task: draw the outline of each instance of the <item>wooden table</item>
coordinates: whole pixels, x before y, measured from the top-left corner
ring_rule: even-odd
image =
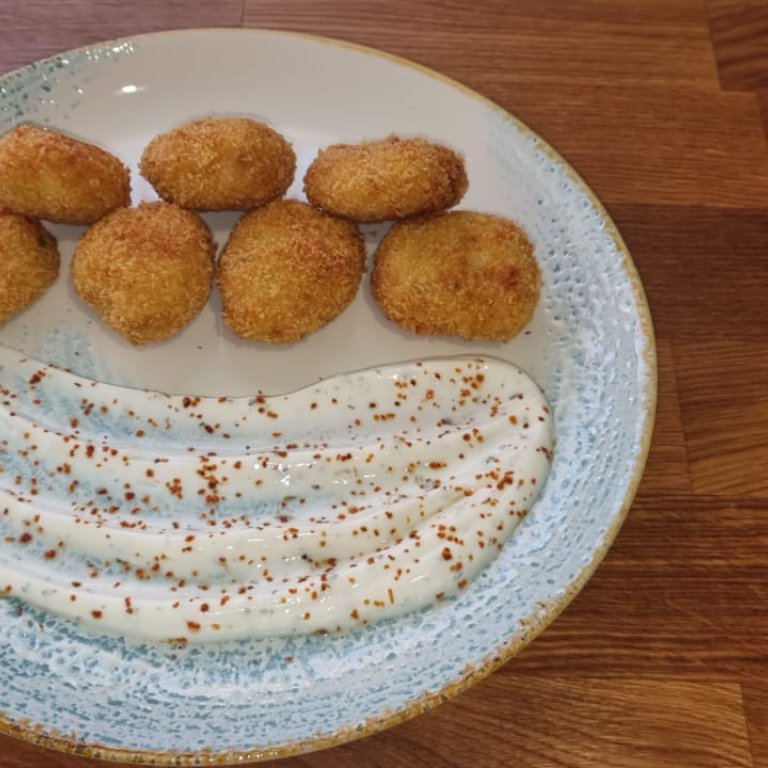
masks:
[[[0,7],[0,72],[57,51],[109,37],[182,26],[236,26],[288,28],[344,38],[408,57],[466,83],[515,113],[556,146],[584,176],[610,210],[629,245],[646,286],[658,337],[660,396],[655,439],[640,493],[615,546],[587,587],[550,629],[523,653],[467,693],[424,716],[376,736],[332,750],[284,761],[281,766],[609,766],[613,768],[768,766],[768,266],[768,3],[763,0],[521,0],[431,1],[271,0],[171,1],[4,0]],[[72,767],[86,762],[0,737],[0,767]]]

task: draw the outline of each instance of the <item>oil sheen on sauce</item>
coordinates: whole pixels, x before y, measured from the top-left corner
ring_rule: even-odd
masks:
[[[495,358],[440,358],[341,375],[287,395],[226,398],[171,396],[95,382],[0,348],[0,593],[106,632],[148,641],[200,642],[342,630],[424,608],[461,591],[494,558],[543,486],[553,452],[552,418],[547,403],[535,383],[517,367]]]

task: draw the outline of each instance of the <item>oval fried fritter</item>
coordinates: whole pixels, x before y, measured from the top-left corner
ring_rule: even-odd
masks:
[[[297,200],[280,200],[247,214],[238,222],[218,262],[217,282],[223,301],[223,319],[237,335],[247,339],[271,342],[290,342],[298,340],[325,325],[340,314],[353,301],[363,274],[365,253],[362,237],[353,223],[333,218]]]
[[[117,157],[98,147],[34,125],[25,124],[17,127],[0,138],[0,206],[23,215],[68,224],[91,224],[118,207],[130,205],[130,177],[128,169]]]
[[[247,210],[283,196],[293,181],[296,164],[295,153],[286,139],[265,124],[246,118],[227,117],[203,119],[184,125],[154,138],[144,150],[140,164],[140,171],[162,198],[186,208],[203,211],[232,210]]]
[[[352,145],[340,144],[330,146],[320,151],[304,177],[304,189],[308,200],[314,205],[332,214],[363,222],[373,222],[404,218],[412,215],[439,211],[456,205],[467,191],[468,182],[462,157],[447,147],[422,139],[404,139],[393,136],[385,139]]]
[[[539,297],[540,273],[533,254],[533,247],[522,229],[509,220],[497,216],[467,211],[454,212],[418,218],[395,224],[376,251],[372,285],[374,298],[388,317],[405,328],[420,334],[456,335],[468,339],[507,340],[519,332],[531,319]]]
[[[59,271],[59,255],[55,238],[38,223],[22,216],[0,210],[0,323],[3,323],[13,315],[24,309],[37,299],[57,278]]]
[[[77,245],[72,264],[72,274],[77,292],[109,325],[133,344],[142,344],[171,336],[184,328],[203,309],[210,292],[214,268],[213,261],[214,245],[210,231],[198,215],[169,203],[154,202],[141,204],[138,208],[120,208],[90,228]]]

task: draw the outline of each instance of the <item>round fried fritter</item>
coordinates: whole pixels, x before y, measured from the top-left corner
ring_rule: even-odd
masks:
[[[154,138],[144,150],[140,164],[140,171],[162,198],[186,208],[204,211],[231,210],[247,210],[283,196],[293,181],[296,164],[295,152],[285,138],[265,124],[247,118],[228,117],[204,119],[184,125]]]
[[[540,275],[531,244],[523,230],[511,221],[497,216],[467,211],[456,211],[414,219],[395,224],[376,251],[372,285],[374,298],[388,317],[405,328],[420,334],[456,335],[468,339],[506,340],[517,334],[531,319],[539,297]]]
[[[204,222],[195,214],[170,203],[154,202],[141,204],[138,208],[125,208],[117,210],[90,228],[77,245],[72,264],[72,274],[77,292],[109,325],[133,344],[141,344],[166,338],[182,330],[202,309],[210,293],[214,268],[213,262],[214,246],[211,234]]]
[[[91,224],[118,207],[130,205],[130,177],[128,169],[117,157],[98,147],[40,127],[25,124],[17,127],[0,138],[0,206],[19,214],[67,224]]]
[[[242,338],[272,342],[290,342],[298,340],[325,325],[340,314],[353,301],[363,274],[365,253],[362,237],[353,223],[333,218],[297,200],[280,200],[245,215],[236,226],[219,260],[217,282],[223,301],[223,318],[227,325]]]
[[[421,139],[404,139],[393,136],[386,139],[353,145],[337,144],[320,151],[304,177],[304,189],[308,200],[314,205],[332,214],[363,222],[373,222],[404,218],[412,215],[439,211],[456,205],[466,192],[468,185],[463,159],[447,147]]]
[[[40,224],[25,217],[0,210],[0,323],[4,323],[8,319],[34,302],[57,278],[59,270],[59,255],[55,238],[46,231]]]

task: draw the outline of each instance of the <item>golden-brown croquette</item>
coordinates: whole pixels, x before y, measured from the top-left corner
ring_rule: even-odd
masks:
[[[290,342],[298,340],[323,326],[339,315],[353,300],[362,277],[365,257],[362,237],[353,223],[333,218],[297,200],[281,200],[244,215],[233,232],[218,263],[217,282],[222,297],[224,322],[238,335],[244,338],[272,342]]]
[[[456,211],[414,219],[395,224],[376,251],[372,285],[374,298],[388,317],[405,328],[420,334],[456,335],[468,339],[506,340],[517,334],[532,318],[540,292],[540,272],[533,253],[533,248],[524,231],[513,222],[497,216],[467,211]]]
[[[327,212],[361,222],[372,222],[403,218],[413,215],[439,211],[456,205],[467,190],[468,182],[462,157],[447,147],[422,139],[404,139],[393,136],[386,139],[353,145],[339,144],[322,149],[310,166],[304,178],[304,189],[309,202]]]
[[[144,150],[140,164],[140,171],[162,198],[186,208],[203,211],[230,210],[247,210],[283,196],[293,181],[296,164],[295,153],[287,140],[267,125],[250,119],[234,117],[222,117],[195,121],[155,137]]]
[[[0,323],[4,323],[10,317],[28,306],[46,291],[58,276],[60,259],[55,238],[44,229],[40,224],[25,217],[0,210]]]
[[[130,177],[128,169],[117,157],[98,147],[34,125],[22,124],[0,138],[0,206],[22,215],[68,224],[91,224],[118,207],[130,205]]]
[[[77,292],[109,325],[133,344],[141,344],[166,338],[182,330],[202,309],[210,293],[214,268],[213,261],[214,246],[210,231],[196,214],[169,203],[154,202],[141,204],[138,208],[120,208],[90,228],[77,245],[72,264],[72,275]]]

